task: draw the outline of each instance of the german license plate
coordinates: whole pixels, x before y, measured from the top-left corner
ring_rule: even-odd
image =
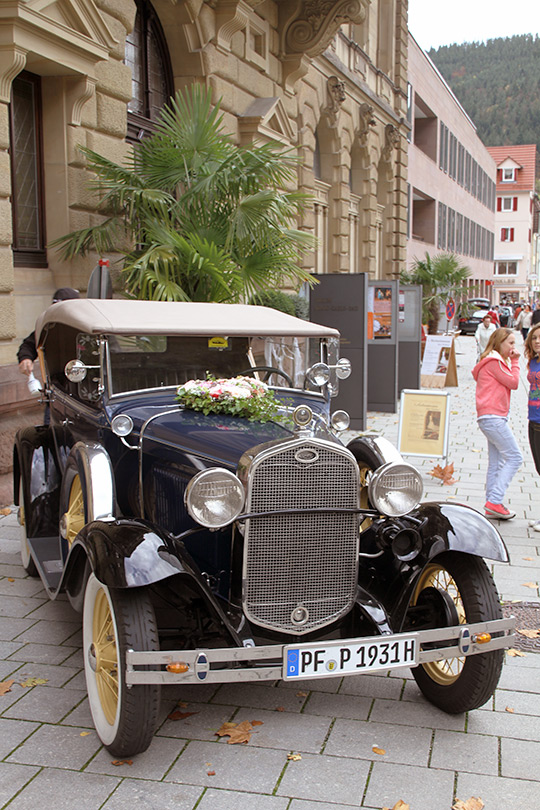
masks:
[[[323,677],[367,672],[377,670],[417,665],[418,642],[416,634],[406,635],[379,637],[359,641],[351,640],[333,641],[320,644],[310,644],[292,645],[285,647],[283,662],[283,679],[293,679]]]

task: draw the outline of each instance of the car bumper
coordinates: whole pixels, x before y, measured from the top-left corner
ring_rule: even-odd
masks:
[[[297,680],[316,677],[342,677],[346,675],[385,670],[406,668],[439,660],[472,655],[510,647],[514,637],[515,619],[511,617],[472,624],[383,636],[357,638],[330,642],[306,643],[181,651],[127,651],[125,680],[128,686],[143,684],[219,683],[273,680]],[[397,663],[385,661],[383,656],[369,666],[369,657],[346,670],[340,668],[328,669],[328,661],[338,661],[346,655],[342,651],[350,650],[403,644],[404,639],[413,644],[415,651],[414,660],[403,660]],[[297,672],[292,675],[287,670],[291,652],[307,658],[315,651],[316,646],[323,650],[336,650],[319,672]],[[181,672],[167,670],[179,666],[186,670]],[[154,669],[141,669],[141,667],[154,667]]]

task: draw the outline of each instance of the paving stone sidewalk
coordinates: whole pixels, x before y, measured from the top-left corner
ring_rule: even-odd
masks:
[[[540,654],[507,659],[495,697],[481,710],[454,717],[443,713],[425,702],[408,672],[270,685],[250,684],[164,688],[160,726],[149,751],[117,766],[99,744],[89,715],[82,669],[80,619],[65,600],[49,603],[38,581],[25,576],[19,560],[19,532],[15,510],[0,519],[0,681],[15,679],[10,692],[0,696],[0,808],[19,810],[125,809],[199,810],[338,810],[391,808],[402,798],[414,810],[450,810],[455,798],[481,797],[487,810],[521,810],[536,807],[540,789]],[[526,381],[513,396],[511,423],[526,460],[509,489],[508,502],[517,513],[516,519],[499,526],[511,554],[511,564],[491,566],[503,600],[540,606],[540,535],[528,527],[530,517],[540,518],[540,484],[527,446]],[[457,342],[459,388],[452,389],[449,461],[454,463],[456,484],[444,487],[428,474],[439,459],[410,459],[424,474],[427,501],[448,499],[483,509],[483,486],[487,452],[474,417],[474,385],[469,372],[474,362],[474,338],[460,337]],[[248,745],[232,747],[214,734],[224,721],[262,720]],[[369,426],[397,441],[398,415],[369,414]],[[192,715],[176,722],[166,718],[180,700]],[[302,756],[296,761],[287,758],[292,751]]]

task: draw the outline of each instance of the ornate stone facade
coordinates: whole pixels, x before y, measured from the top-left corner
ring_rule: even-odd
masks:
[[[405,263],[406,193],[407,0],[152,0],[170,51],[172,80],[176,89],[197,81],[208,85],[221,104],[228,130],[241,143],[272,138],[297,150],[302,159],[297,186],[317,198],[300,227],[317,232],[320,248],[304,262],[316,272],[367,272],[373,277],[395,277]],[[84,290],[96,256],[64,263],[48,248],[45,267],[13,266],[9,166],[9,104],[13,79],[24,69],[41,78],[45,228],[47,241],[95,221],[95,198],[88,188],[88,173],[78,147],[83,144],[117,161],[126,154],[126,107],[132,96],[131,71],[124,63],[125,40],[134,23],[136,7],[132,0],[16,0],[0,7],[0,25],[3,35],[0,56],[0,159],[5,170],[0,193],[0,416],[21,407],[26,394],[24,380],[16,387],[16,350],[57,287],[70,285]]]

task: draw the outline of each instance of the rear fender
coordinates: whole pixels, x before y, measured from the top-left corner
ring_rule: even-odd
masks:
[[[56,459],[53,435],[50,427],[43,425],[20,429],[16,436],[13,454],[14,503],[19,505],[19,485],[22,477],[26,530],[28,537],[45,537],[57,534],[58,528],[58,508],[61,476]]]

